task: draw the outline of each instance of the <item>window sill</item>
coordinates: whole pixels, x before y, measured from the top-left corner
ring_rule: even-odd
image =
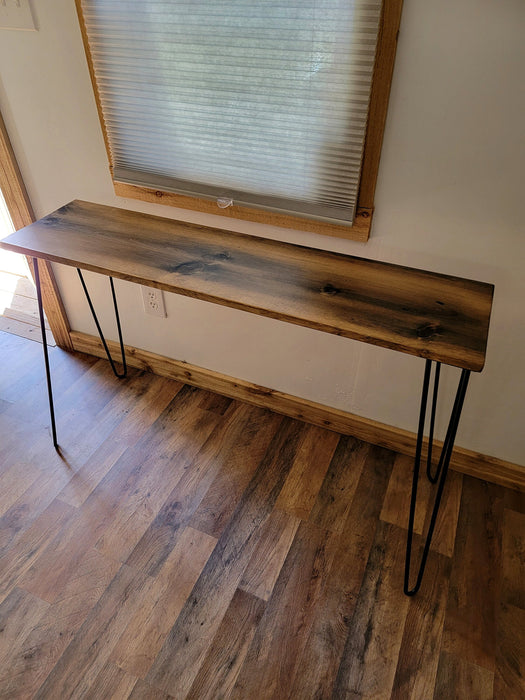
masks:
[[[368,240],[370,233],[373,209],[358,208],[354,222],[352,226],[340,225],[306,218],[302,218],[263,210],[233,205],[225,209],[220,209],[214,201],[201,199],[173,193],[118,182],[114,182],[114,190],[118,196],[187,209],[231,218],[287,228],[364,242]]]

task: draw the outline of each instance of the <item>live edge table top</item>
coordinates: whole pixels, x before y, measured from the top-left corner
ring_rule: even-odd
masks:
[[[53,213],[5,238],[0,245],[9,250],[227,306],[479,372],[484,364],[493,292],[491,284],[229,232],[101,205],[75,200]]]

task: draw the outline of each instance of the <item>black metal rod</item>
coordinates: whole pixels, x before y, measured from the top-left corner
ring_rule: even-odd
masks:
[[[114,281],[112,277],[110,277],[110,285],[111,289],[117,327],[119,339],[123,369],[122,375],[116,375],[120,378],[126,377],[127,373],[127,366],[123,341],[120,321],[117,302],[116,295],[114,287]]]
[[[436,412],[439,387],[439,383],[441,364],[440,362],[436,362],[434,374],[434,382],[431,415],[428,444],[427,463],[427,477],[431,483],[436,483],[440,472],[440,465],[437,469],[436,474],[432,474],[432,455],[434,439],[434,433]]]
[[[427,359],[424,378],[415,461],[413,478],[405,565],[404,592],[408,597],[416,594],[420,588],[433,535],[455,440],[470,375],[470,370],[462,370],[445,440],[440,460],[440,466],[438,470],[440,477],[429,526],[415,584],[411,589],[409,584],[415,510],[417,498],[418,479],[421,457],[421,453],[430,375],[430,363]]]
[[[46,335],[45,323],[43,307],[39,269],[37,258],[33,258],[33,263],[37,296],[40,322],[44,356],[47,383],[49,406],[50,413],[53,444],[55,449],[59,449],[57,437],[53,397],[51,379],[49,359]]]
[[[123,372],[119,373],[112,358],[100,325],[92,302],[81,271],[78,267],[77,269],[78,274],[90,309],[100,338],[114,374],[119,379],[123,378],[127,376],[127,367],[124,347],[117,303],[113,280],[110,276],[110,283],[118,333],[121,352],[122,363],[123,367]]]
[[[426,359],[421,401],[420,406],[419,421],[413,471],[412,492],[410,505],[405,566],[405,575],[404,590],[405,594],[410,595],[407,591],[408,585],[408,576],[410,569],[410,565],[413,535],[415,513],[421,455],[424,430],[430,378],[432,362]]]
[[[452,437],[453,425],[449,423],[440,456],[435,475],[431,474],[429,463],[427,463],[427,474],[430,481],[435,484],[438,480],[442,470],[445,458],[449,451],[449,444],[452,439],[452,448],[455,437],[455,433]],[[450,448],[450,453],[452,450]]]

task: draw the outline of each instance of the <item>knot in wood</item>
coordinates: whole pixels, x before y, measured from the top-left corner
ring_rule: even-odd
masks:
[[[429,322],[422,325],[417,328],[416,332],[418,337],[422,339],[428,339],[439,334],[440,329],[440,325],[436,323]]]
[[[332,284],[328,283],[321,289],[321,293],[325,295],[331,296],[335,296],[336,294],[340,293],[340,290],[334,286]]]
[[[224,251],[222,252],[214,253],[210,253],[203,256],[206,260],[213,261],[224,261],[229,260],[231,259],[231,255],[228,251]]]
[[[190,275],[204,270],[206,266],[203,262],[199,261],[188,261],[190,262],[183,263],[172,268],[171,271],[179,273],[185,275]]]

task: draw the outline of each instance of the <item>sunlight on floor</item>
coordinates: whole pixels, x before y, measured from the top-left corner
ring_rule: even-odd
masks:
[[[6,273],[0,270],[0,315],[3,315],[6,309],[10,308],[14,297],[19,278],[17,275]],[[0,269],[3,265],[3,255],[0,253]]]

